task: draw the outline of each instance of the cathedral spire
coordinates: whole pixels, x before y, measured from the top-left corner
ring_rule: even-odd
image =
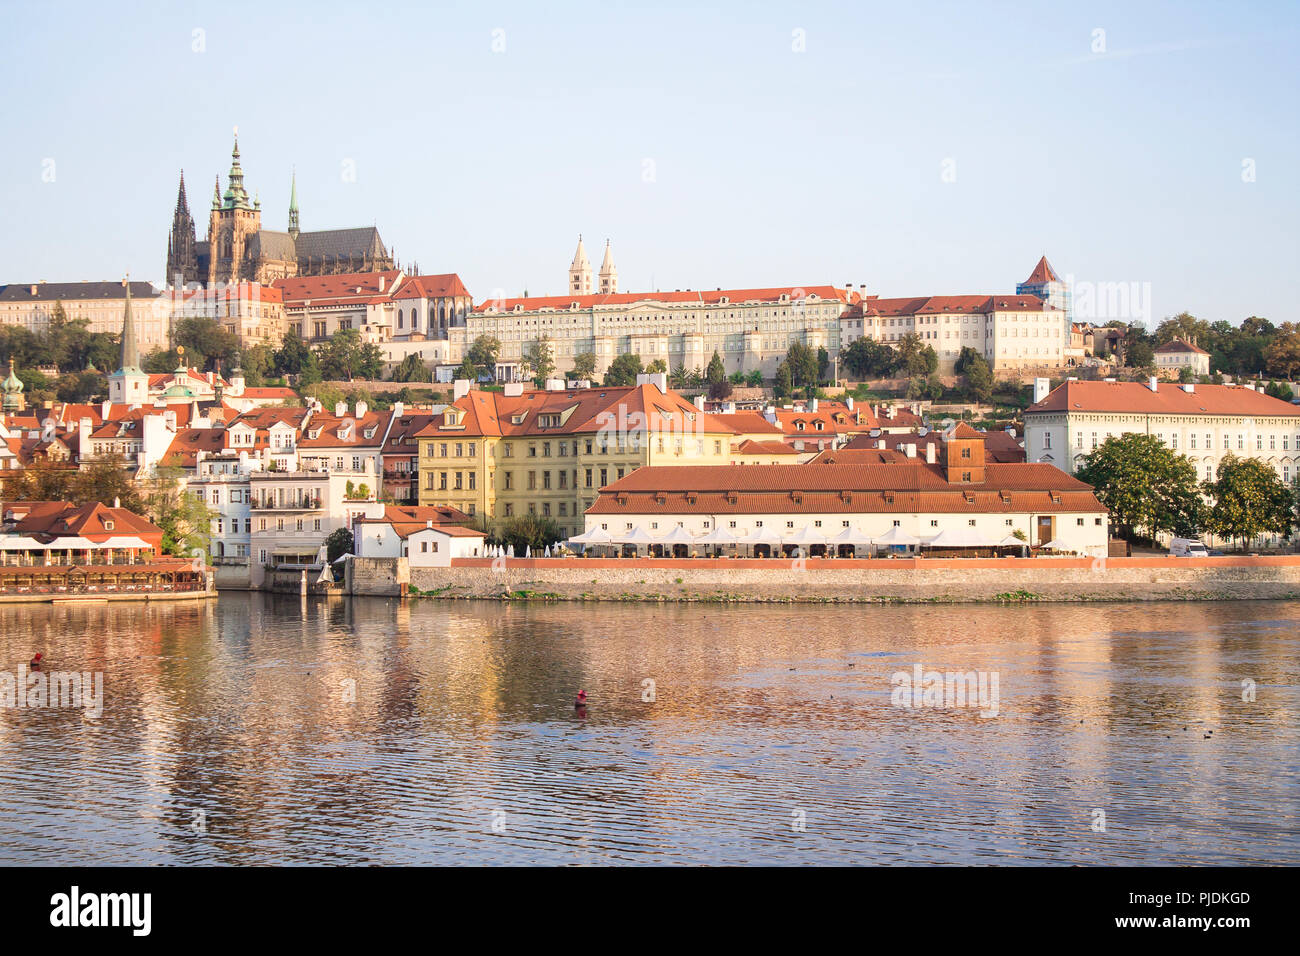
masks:
[[[216,209],[220,208],[221,202],[221,198],[219,182],[219,174],[214,177],[214,190],[212,208]]]
[[[169,235],[165,282],[180,286],[199,279],[198,273],[195,224],[188,205],[182,170],[178,189],[178,193],[171,231]]]
[[[232,157],[232,164],[228,176],[228,188],[223,198],[223,207],[228,208],[250,208],[249,199],[243,180],[244,176],[240,161],[240,156],[236,128]]]
[[[291,195],[289,207],[289,212],[288,231],[291,237],[296,240],[298,237],[300,229],[299,222],[299,211],[296,194],[296,169],[292,171],[291,188]]]

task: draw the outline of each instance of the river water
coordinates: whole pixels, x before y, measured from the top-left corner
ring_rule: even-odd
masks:
[[[0,670],[14,675],[39,650],[51,671],[103,672],[103,714],[72,706],[0,708],[0,863],[552,863],[1300,863],[1300,603],[1272,602],[1103,605],[873,607],[557,604],[324,599],[226,593],[207,605],[0,606]],[[982,673],[997,705],[903,707],[890,700],[893,676],[927,671]],[[579,688],[590,695],[585,715],[572,706]]]

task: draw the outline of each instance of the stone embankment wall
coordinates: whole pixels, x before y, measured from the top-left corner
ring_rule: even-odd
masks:
[[[1093,601],[1269,599],[1300,599],[1300,555],[1179,559],[1160,557],[1115,558],[895,559],[721,560],[709,559],[457,559],[450,568],[407,568],[405,559],[353,559],[349,573],[349,594],[405,594],[450,599],[860,603],[893,602]]]

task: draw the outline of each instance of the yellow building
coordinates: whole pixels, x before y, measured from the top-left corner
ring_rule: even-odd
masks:
[[[518,383],[501,392],[472,390],[449,406],[416,436],[419,444],[419,505],[446,505],[494,520],[529,514],[553,518],[565,537],[583,530],[583,513],[595,500],[600,488],[646,465],[715,465],[731,463],[736,429],[671,392],[649,383],[634,386],[579,389],[525,390]]]

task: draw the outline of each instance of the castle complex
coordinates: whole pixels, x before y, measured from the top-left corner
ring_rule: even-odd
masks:
[[[195,222],[190,211],[182,172],[168,245],[166,274],[169,284],[210,286],[250,281],[265,284],[288,277],[378,272],[394,268],[394,262],[374,226],[368,227],[302,232],[299,227],[300,217],[296,193],[296,174],[292,182],[287,232],[262,228],[260,199],[248,196],[236,137],[226,191],[221,194],[219,177],[215,182],[206,241],[197,241]]]

